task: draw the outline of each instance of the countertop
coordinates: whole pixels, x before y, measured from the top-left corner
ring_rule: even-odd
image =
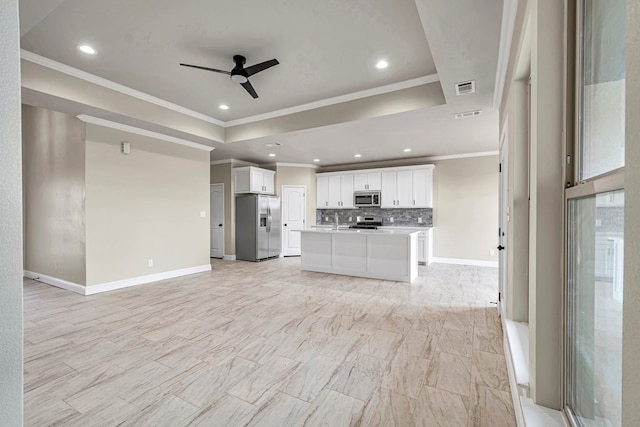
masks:
[[[299,230],[300,232],[311,233],[341,234],[353,233],[383,235],[409,235],[418,233],[422,230],[415,230],[398,227],[394,229],[396,227],[380,228],[376,230],[364,229],[349,229],[348,226],[342,227],[335,229],[331,226],[326,227],[309,228],[303,230]]]

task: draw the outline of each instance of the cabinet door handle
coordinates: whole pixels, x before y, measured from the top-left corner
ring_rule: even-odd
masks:
[[[413,205],[415,205],[416,204],[414,199],[413,201]]]

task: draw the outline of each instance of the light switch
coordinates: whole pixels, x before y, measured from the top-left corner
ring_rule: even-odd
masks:
[[[153,259],[149,259],[148,262],[148,267],[153,267]]]
[[[418,223],[422,223],[423,221],[422,222],[422,217],[418,217]]]
[[[393,223],[394,222],[394,218],[392,217],[390,217],[390,223]]]
[[[206,216],[206,211],[200,211],[200,217],[205,218]]]

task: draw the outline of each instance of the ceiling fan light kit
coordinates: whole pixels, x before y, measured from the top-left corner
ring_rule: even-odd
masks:
[[[257,73],[279,64],[278,59],[273,59],[257,64],[245,68],[246,58],[241,55],[233,55],[233,61],[237,65],[230,71],[221,70],[202,66],[180,63],[181,66],[191,67],[224,74],[230,75],[232,81],[241,85],[254,99],[258,97],[257,93],[247,78]]]

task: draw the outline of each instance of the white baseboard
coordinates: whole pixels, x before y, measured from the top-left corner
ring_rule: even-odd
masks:
[[[223,256],[223,260],[230,261],[235,261],[236,259],[236,255],[228,255],[226,254]]]
[[[432,257],[431,261],[434,263],[452,264],[461,265],[477,266],[484,267],[493,267],[498,268],[498,262],[492,261],[488,261],[468,259],[448,258],[436,257]]]
[[[24,272],[24,276],[48,284],[75,292],[84,295],[90,295],[149,283],[202,272],[211,271],[211,265],[207,264],[199,266],[148,275],[94,285],[86,286],[80,285],[49,276],[27,271]]]
[[[86,287],[83,285],[78,284],[61,279],[50,276],[29,271],[25,270],[23,274],[25,277],[34,280],[57,287],[77,293],[82,295],[86,295],[85,291]]]

